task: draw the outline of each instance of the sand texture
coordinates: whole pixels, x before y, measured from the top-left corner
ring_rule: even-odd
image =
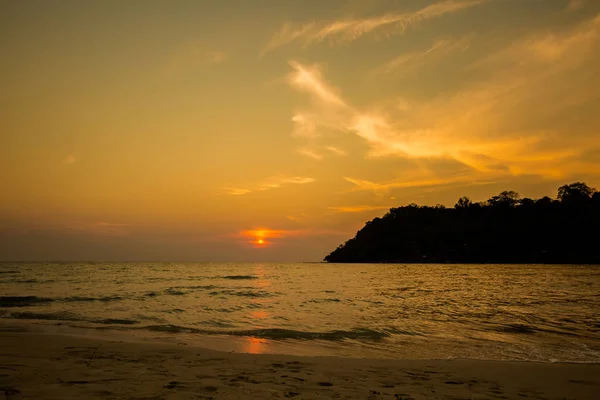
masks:
[[[433,361],[429,360],[376,360],[225,353],[176,344],[128,342],[75,336],[47,334],[5,329],[0,335],[0,399],[262,399],[279,398],[308,399],[588,399],[600,399],[600,364],[552,364],[458,360]]]

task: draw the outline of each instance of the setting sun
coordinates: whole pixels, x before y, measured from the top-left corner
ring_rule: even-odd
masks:
[[[297,231],[287,230],[276,230],[264,228],[259,228],[257,229],[241,231],[238,235],[240,237],[247,243],[254,247],[271,247],[274,243],[273,239],[280,239],[298,233]]]

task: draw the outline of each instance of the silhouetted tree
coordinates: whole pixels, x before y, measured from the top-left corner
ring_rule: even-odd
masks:
[[[519,201],[519,205],[525,207],[534,207],[536,203],[536,201],[532,199],[528,198],[524,198]]]
[[[595,191],[595,189],[590,187],[586,184],[582,182],[576,182],[571,184],[561,186],[558,190],[558,194],[557,198],[561,203],[568,204],[581,204],[585,202],[590,199]]]
[[[517,205],[519,200],[519,194],[513,191],[503,191],[498,195],[493,197],[488,200],[489,205],[494,206],[498,206],[513,207]]]
[[[545,197],[535,200],[536,206],[540,207],[544,207],[548,208],[551,207],[554,201],[549,197],[547,196],[543,196]]]
[[[597,235],[585,228],[589,226],[600,226],[600,194],[581,181],[559,188],[559,201],[546,197],[537,200],[526,198],[519,201],[519,195],[513,191],[505,191],[483,203],[474,203],[466,197],[461,197],[453,208],[436,207],[421,207],[413,203],[408,206],[391,208],[384,216],[370,221],[352,238],[325,257],[327,262],[399,262],[554,263],[600,263],[600,247],[597,243]],[[583,207],[573,207],[575,203]]]
[[[458,209],[463,209],[471,207],[473,204],[471,200],[468,197],[464,196],[458,200],[454,207]]]

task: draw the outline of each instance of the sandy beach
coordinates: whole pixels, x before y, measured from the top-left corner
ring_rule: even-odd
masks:
[[[149,342],[136,342],[34,332],[14,327],[5,327],[0,334],[0,391],[6,399],[245,399],[289,398],[302,399],[517,399],[597,399],[600,392],[600,364],[564,364],[459,360],[380,360],[225,353],[184,345]]]

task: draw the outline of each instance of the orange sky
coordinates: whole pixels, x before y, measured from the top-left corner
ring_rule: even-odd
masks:
[[[86,2],[67,0],[59,2],[0,1],[0,145],[0,259],[83,260],[266,261],[318,260],[350,237],[368,220],[383,214],[389,207],[410,203],[451,205],[464,194],[478,202],[508,188],[529,197],[554,196],[557,186],[579,180],[600,187],[600,2],[589,0],[437,0],[226,1],[214,2],[133,0],[126,2]]]

